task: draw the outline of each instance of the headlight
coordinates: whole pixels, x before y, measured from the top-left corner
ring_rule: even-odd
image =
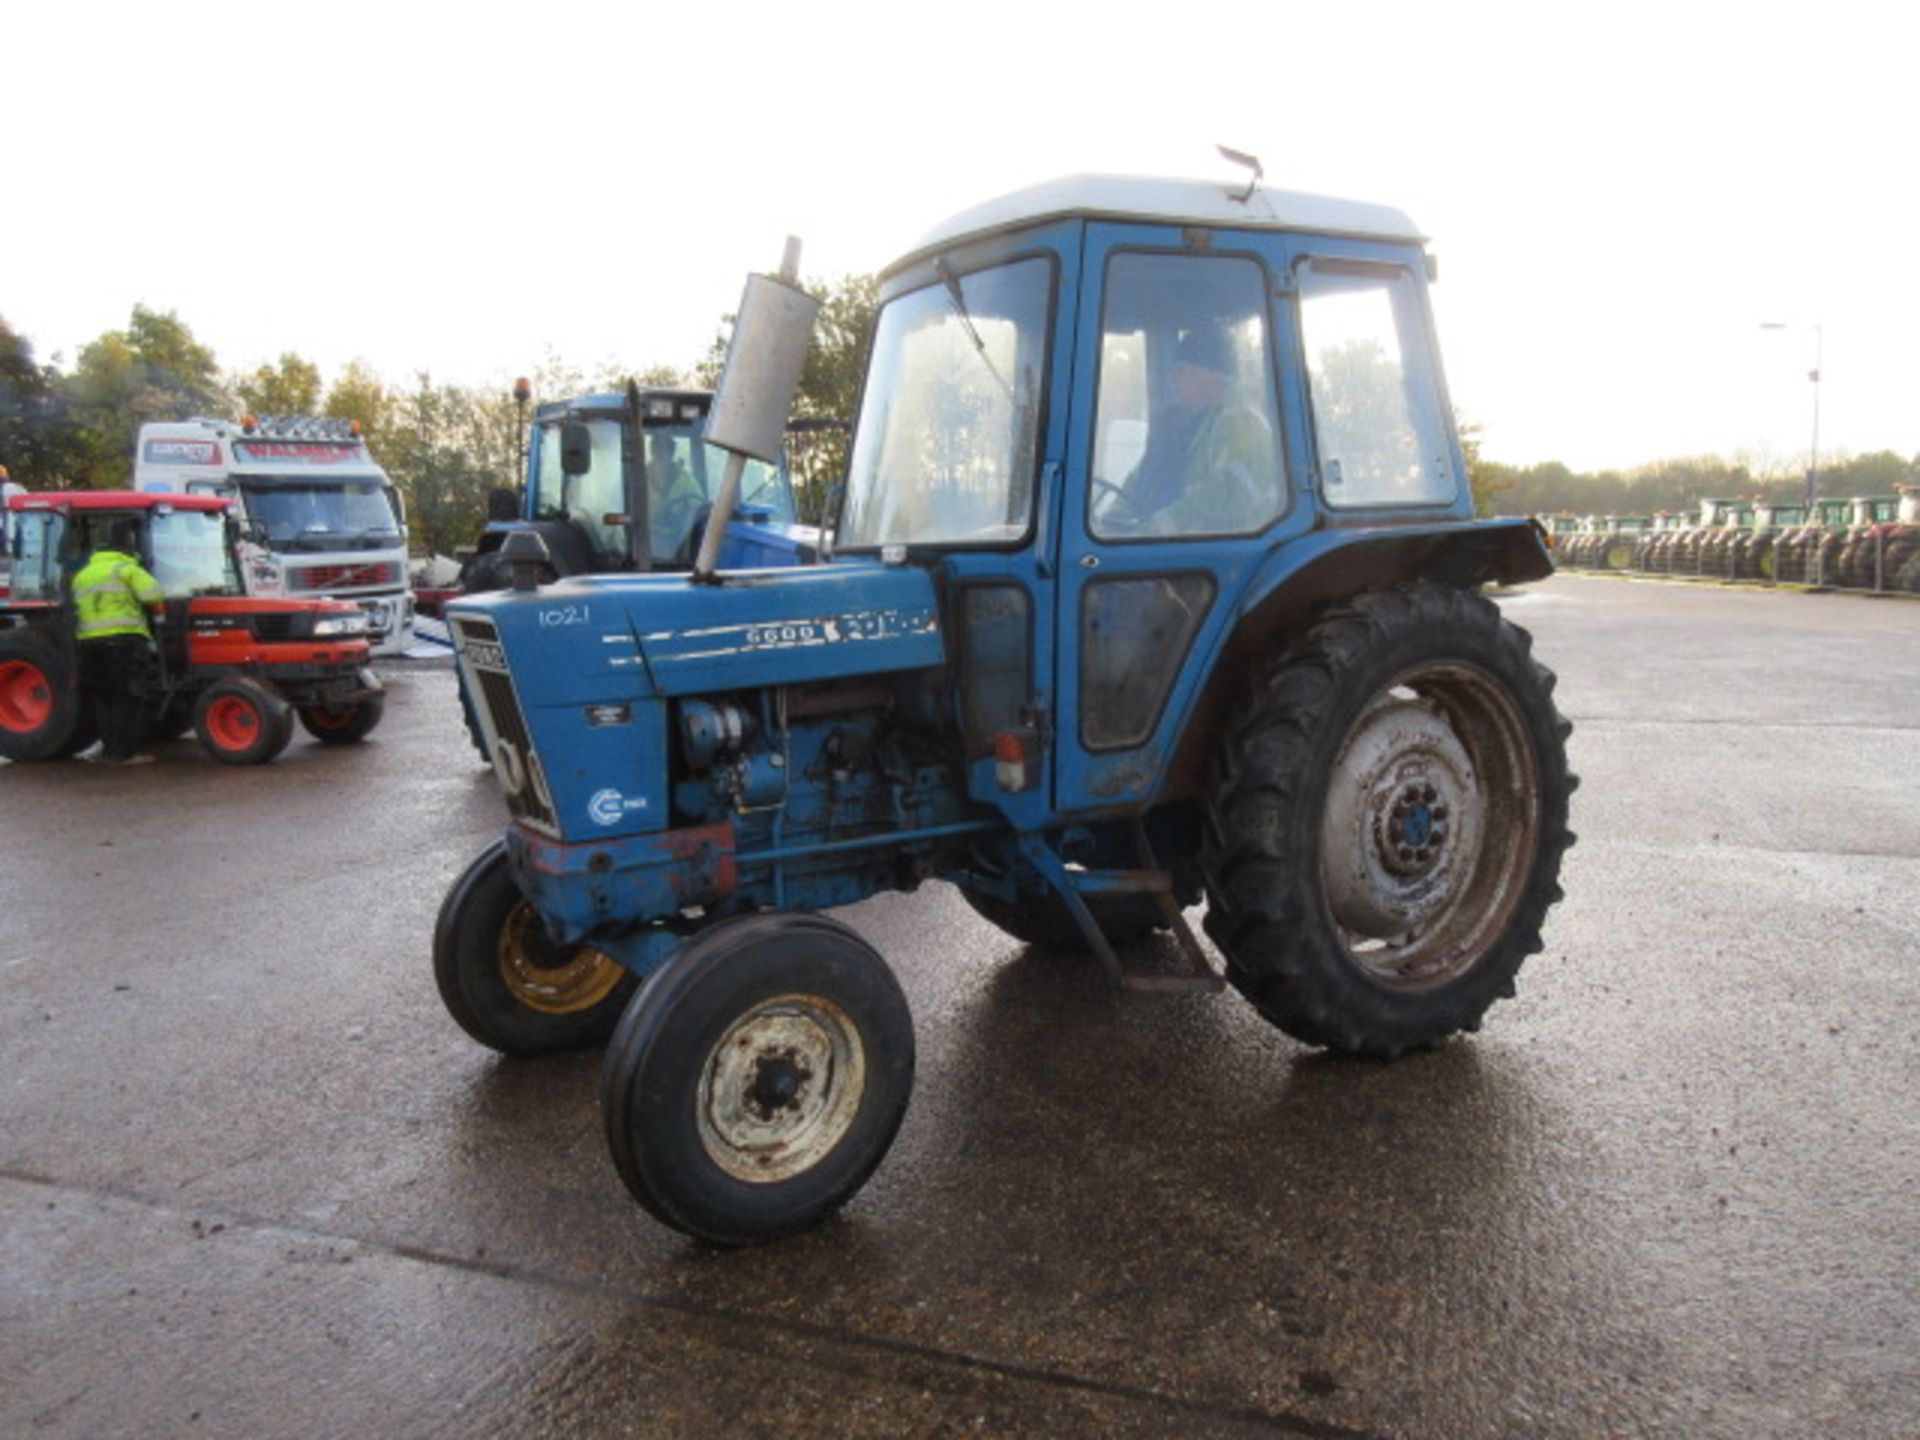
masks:
[[[368,622],[364,613],[356,611],[350,614],[344,614],[321,617],[315,621],[314,633],[317,637],[366,634]]]

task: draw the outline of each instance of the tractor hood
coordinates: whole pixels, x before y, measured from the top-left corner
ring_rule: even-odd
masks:
[[[464,598],[449,607],[450,618],[476,612],[491,621],[516,673],[525,666],[544,672],[543,691],[584,691],[610,679],[624,696],[686,696],[938,666],[945,657],[932,581],[924,570],[859,561],[822,565],[727,574],[719,584],[694,584],[685,574],[576,578],[526,592],[501,592]]]
[[[492,761],[514,819],[553,840],[598,843],[659,830],[669,824],[669,713],[673,697],[714,694],[937,666],[945,655],[932,582],[923,570],[850,561],[821,566],[727,574],[721,584],[697,585],[681,574],[578,578],[524,592],[508,591],[462,597],[446,609],[478,742]]]

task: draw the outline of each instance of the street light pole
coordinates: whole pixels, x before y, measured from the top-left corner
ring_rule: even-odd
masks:
[[[1806,502],[1807,512],[1810,518],[1818,490],[1819,426],[1820,416],[1820,387],[1823,363],[1823,330],[1821,324],[1815,323],[1813,327],[1816,339],[1816,363],[1810,374],[1813,398],[1813,420]]]
[[[1812,431],[1809,462],[1805,490],[1805,504],[1810,519],[1818,492],[1819,428],[1820,418],[1820,387],[1823,365],[1823,325],[1816,321],[1811,327],[1816,339],[1816,352],[1815,365],[1808,375],[1812,388]],[[1785,330],[1791,327],[1784,322],[1761,322],[1760,328],[1764,330]]]

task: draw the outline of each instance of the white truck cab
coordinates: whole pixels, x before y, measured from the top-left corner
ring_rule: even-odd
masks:
[[[356,422],[329,419],[245,416],[239,423],[202,419],[142,425],[138,438],[133,484],[140,490],[212,494],[229,497],[244,533],[239,549],[245,587],[251,594],[343,599],[356,602],[367,612],[375,655],[399,655],[412,643],[413,615],[404,502],[387,474],[370,455]]]

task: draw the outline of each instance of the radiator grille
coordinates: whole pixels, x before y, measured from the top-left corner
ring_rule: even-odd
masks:
[[[561,837],[551,793],[522,712],[496,627],[488,620],[456,616],[451,621],[456,637],[460,669],[475,706],[494,769],[511,813],[518,820],[557,839]]]
[[[301,591],[322,592],[343,589],[396,584],[400,579],[400,565],[396,560],[355,564],[315,565],[295,568],[290,575],[290,587]]]

